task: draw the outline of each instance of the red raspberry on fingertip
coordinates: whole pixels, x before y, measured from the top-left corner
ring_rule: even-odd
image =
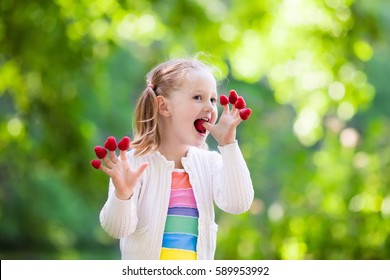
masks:
[[[238,97],[235,103],[235,108],[240,109],[242,109],[246,107],[246,104],[244,99],[242,98],[244,97],[239,96],[241,97]]]
[[[104,158],[107,154],[107,150],[103,147],[99,146],[95,146],[94,150],[97,157],[100,159]]]
[[[92,166],[96,169],[99,169],[101,165],[101,161],[96,159],[95,159],[90,162]]]
[[[249,108],[243,108],[245,109],[241,109],[239,114],[240,114],[241,119],[243,120],[247,120],[250,116],[252,112],[253,111]]]
[[[110,151],[115,151],[117,147],[117,145],[115,137],[111,136],[109,137],[108,137],[104,145],[104,147]]]
[[[228,104],[229,104],[229,100],[227,96],[225,95],[221,95],[220,98],[220,103],[223,107],[224,106]]]
[[[237,92],[235,90],[231,90],[229,93],[229,101],[231,104],[235,104],[237,100],[238,96]]]
[[[127,136],[123,137],[118,143],[118,148],[123,151],[127,151],[130,147],[130,138]]]

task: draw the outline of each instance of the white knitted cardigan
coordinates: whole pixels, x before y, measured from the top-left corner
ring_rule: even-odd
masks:
[[[159,259],[170,194],[171,182],[171,174],[174,169],[174,162],[167,161],[158,151],[144,156],[135,157],[133,149],[127,153],[129,160],[134,169],[144,162],[150,163],[136,187],[132,198],[128,200],[120,200],[115,196],[114,187],[110,181],[108,198],[100,213],[100,221],[103,228],[111,237],[120,239],[120,246],[122,259]],[[248,169],[237,142],[219,148],[220,154],[214,151],[209,151],[191,147],[182,162],[185,170],[188,174],[194,193],[199,213],[197,255],[199,260],[214,259],[218,226],[215,222],[214,207],[213,201],[221,210],[234,214],[243,213],[249,209],[254,197],[254,191]]]

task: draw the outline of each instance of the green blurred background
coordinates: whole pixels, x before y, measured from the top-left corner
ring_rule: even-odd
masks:
[[[388,87],[390,68],[390,2],[386,0],[259,0],[255,1],[223,0],[162,1],[128,0],[34,0],[26,1],[0,0],[0,259],[120,259],[118,241],[107,236],[100,227],[98,216],[107,195],[108,178],[91,167],[89,162],[94,157],[93,146],[102,144],[107,136],[131,135],[132,115],[135,101],[145,85],[144,76],[155,64],[172,57],[191,56],[196,54],[219,68],[220,94],[233,88],[243,95],[254,112],[251,119],[239,126],[238,139],[252,175],[255,191],[255,200],[249,212],[238,216],[217,212],[219,228],[216,259],[390,259],[390,93]],[[215,144],[210,137],[210,147],[215,150]]]

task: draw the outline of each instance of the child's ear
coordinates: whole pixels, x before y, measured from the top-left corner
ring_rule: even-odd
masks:
[[[162,96],[157,96],[158,112],[161,116],[166,117],[170,117],[171,115],[169,108],[169,105],[167,100]]]

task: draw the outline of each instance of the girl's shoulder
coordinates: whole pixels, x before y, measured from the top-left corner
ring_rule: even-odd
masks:
[[[139,163],[146,162],[150,161],[153,157],[153,153],[151,153],[144,155],[136,155],[136,150],[134,149],[130,149],[129,151],[128,149],[126,156],[127,154],[127,159],[131,161],[131,162],[135,162]]]
[[[136,158],[135,151],[135,149],[132,149],[128,150],[126,154],[127,156],[127,158]]]
[[[160,166],[171,166],[175,163],[172,161],[168,161],[161,153],[157,151],[153,151],[148,153],[144,155],[136,155],[136,153],[135,149],[134,149],[127,151],[127,158],[130,162],[136,164],[134,165],[138,165],[144,162],[147,162],[153,164],[151,165]]]

